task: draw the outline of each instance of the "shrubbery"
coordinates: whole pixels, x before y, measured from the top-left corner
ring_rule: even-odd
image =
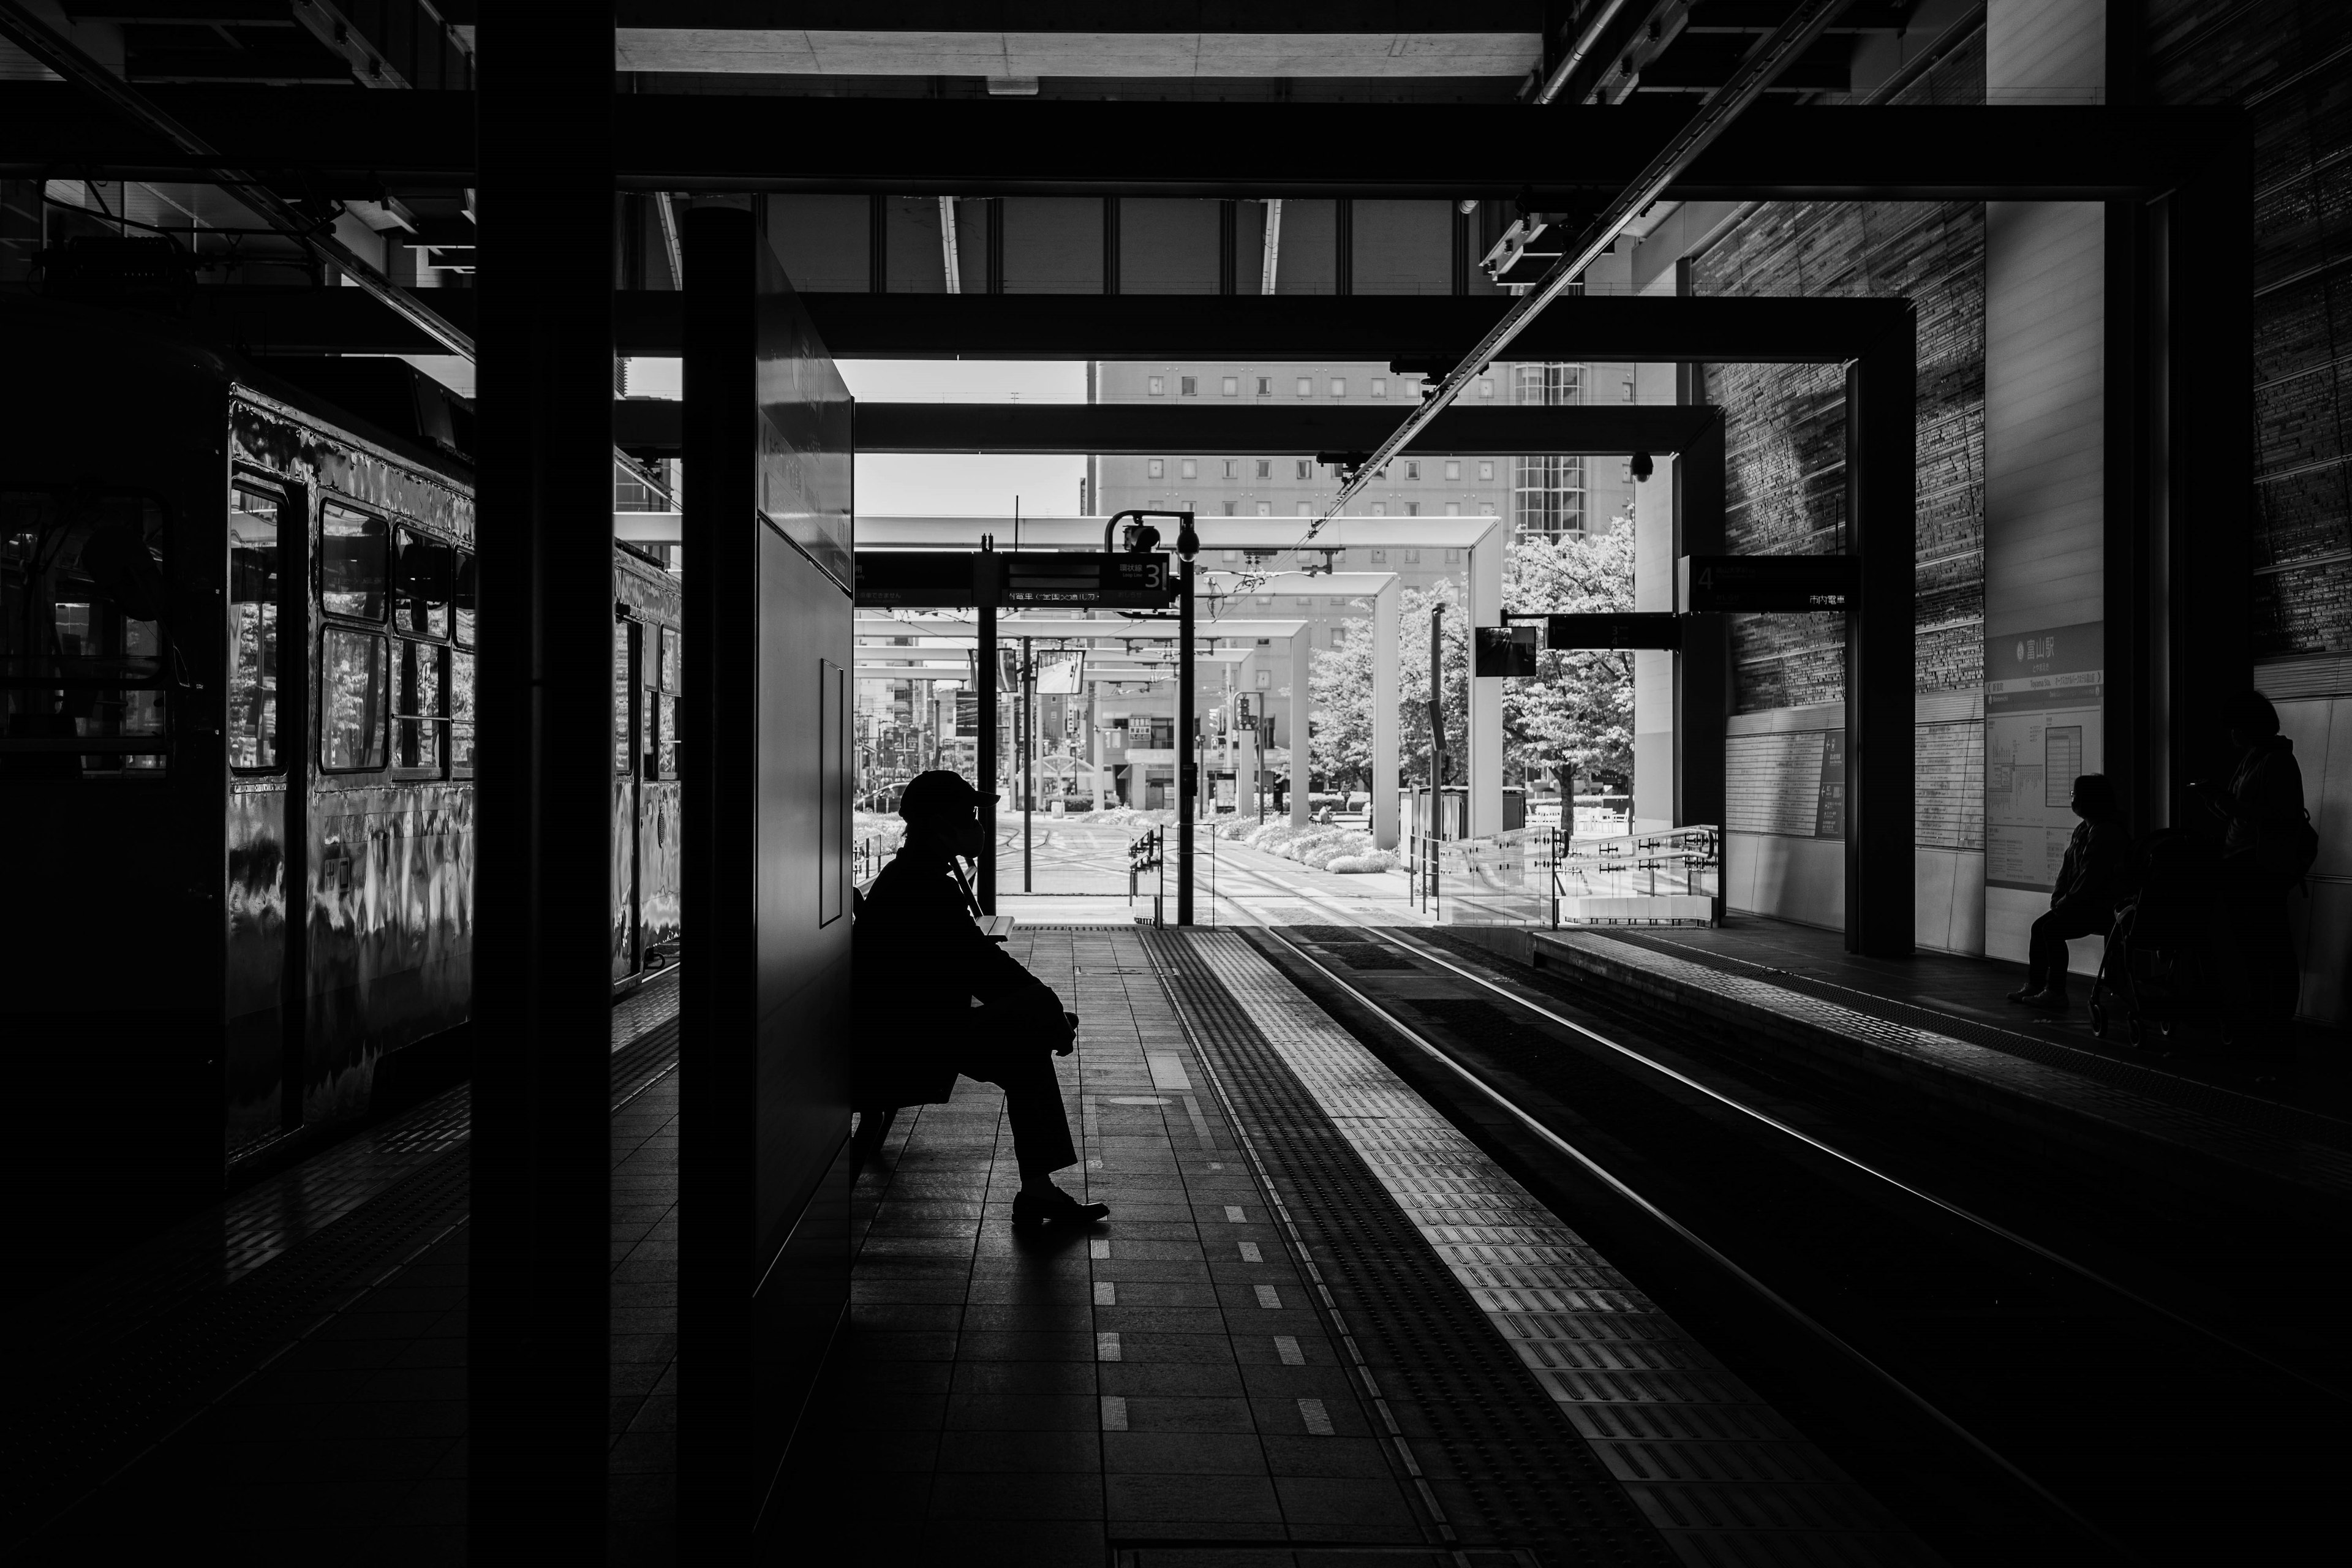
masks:
[[[1220,837],[1301,863],[1310,868],[1339,873],[1383,872],[1401,863],[1393,852],[1376,849],[1370,833],[1352,827],[1314,826],[1300,831],[1285,823],[1248,824],[1237,822],[1220,826],[1216,830]]]

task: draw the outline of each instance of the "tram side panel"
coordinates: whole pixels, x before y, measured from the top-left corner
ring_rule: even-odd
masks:
[[[288,584],[281,604],[277,667],[302,671],[305,702],[277,701],[281,735],[269,763],[299,785],[289,804],[299,816],[299,874],[291,952],[301,978],[299,1048],[284,1117],[289,1127],[346,1121],[369,1110],[378,1066],[389,1054],[465,1024],[470,1013],[473,874],[471,496],[463,485],[396,458],[257,393],[242,392],[233,405],[232,441],[240,473],[275,476],[300,498],[309,569]]]

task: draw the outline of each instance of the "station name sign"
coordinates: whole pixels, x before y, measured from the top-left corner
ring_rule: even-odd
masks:
[[[1676,608],[1680,613],[1794,613],[1849,610],[1858,603],[1859,561],[1852,555],[1759,555],[1751,556],[1685,556],[1677,562]]]
[[[866,551],[856,553],[856,604],[860,607],[891,608],[1016,607],[1045,606],[1162,609],[1175,601],[1178,582],[1169,554],[1160,553],[1003,552]]]
[[[1622,650],[1633,649],[1677,650],[1682,645],[1680,618],[1670,613],[1612,613],[1557,614],[1547,616],[1546,647],[1557,650]]]

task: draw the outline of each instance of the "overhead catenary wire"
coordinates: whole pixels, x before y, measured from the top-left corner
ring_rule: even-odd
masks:
[[[1515,303],[1455,368],[1431,388],[1422,404],[1345,479],[1328,511],[1307,531],[1309,540],[1347,505],[1555,300],[1578,282],[1634,219],[1662,197],[1669,184],[1811,43],[1843,7],[1847,0],[1801,0],[1790,16],[1754,47],[1723,85],[1710,91],[1687,123],[1660,150],[1634,180],[1598,215],[1544,278]]]

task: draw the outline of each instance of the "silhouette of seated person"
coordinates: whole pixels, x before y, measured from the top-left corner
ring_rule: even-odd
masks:
[[[857,1047],[852,1104],[862,1115],[852,1162],[861,1165],[877,1152],[899,1106],[947,1101],[959,1074],[1003,1089],[1022,1184],[1013,1205],[1014,1225],[1086,1226],[1108,1217],[1107,1205],[1082,1203],[1055,1184],[1053,1173],[1077,1163],[1053,1058],[1073,1050],[1077,1017],[1063,1009],[1060,999],[982,930],[958,858],[975,858],[991,848],[979,815],[983,797],[956,773],[931,770],[908,782],[898,812],[908,825],[903,846],[863,897],[852,935]]]
[[[2102,773],[2076,777],[2069,805],[2079,820],[2071,836],[2053,889],[2050,910],[2032,922],[2029,942],[2029,966],[2026,984],[2008,995],[2011,1001],[2053,1012],[2067,1008],[2068,939],[2109,933],[2115,925],[2117,905],[2133,892],[2134,843],[2110,781]]]

